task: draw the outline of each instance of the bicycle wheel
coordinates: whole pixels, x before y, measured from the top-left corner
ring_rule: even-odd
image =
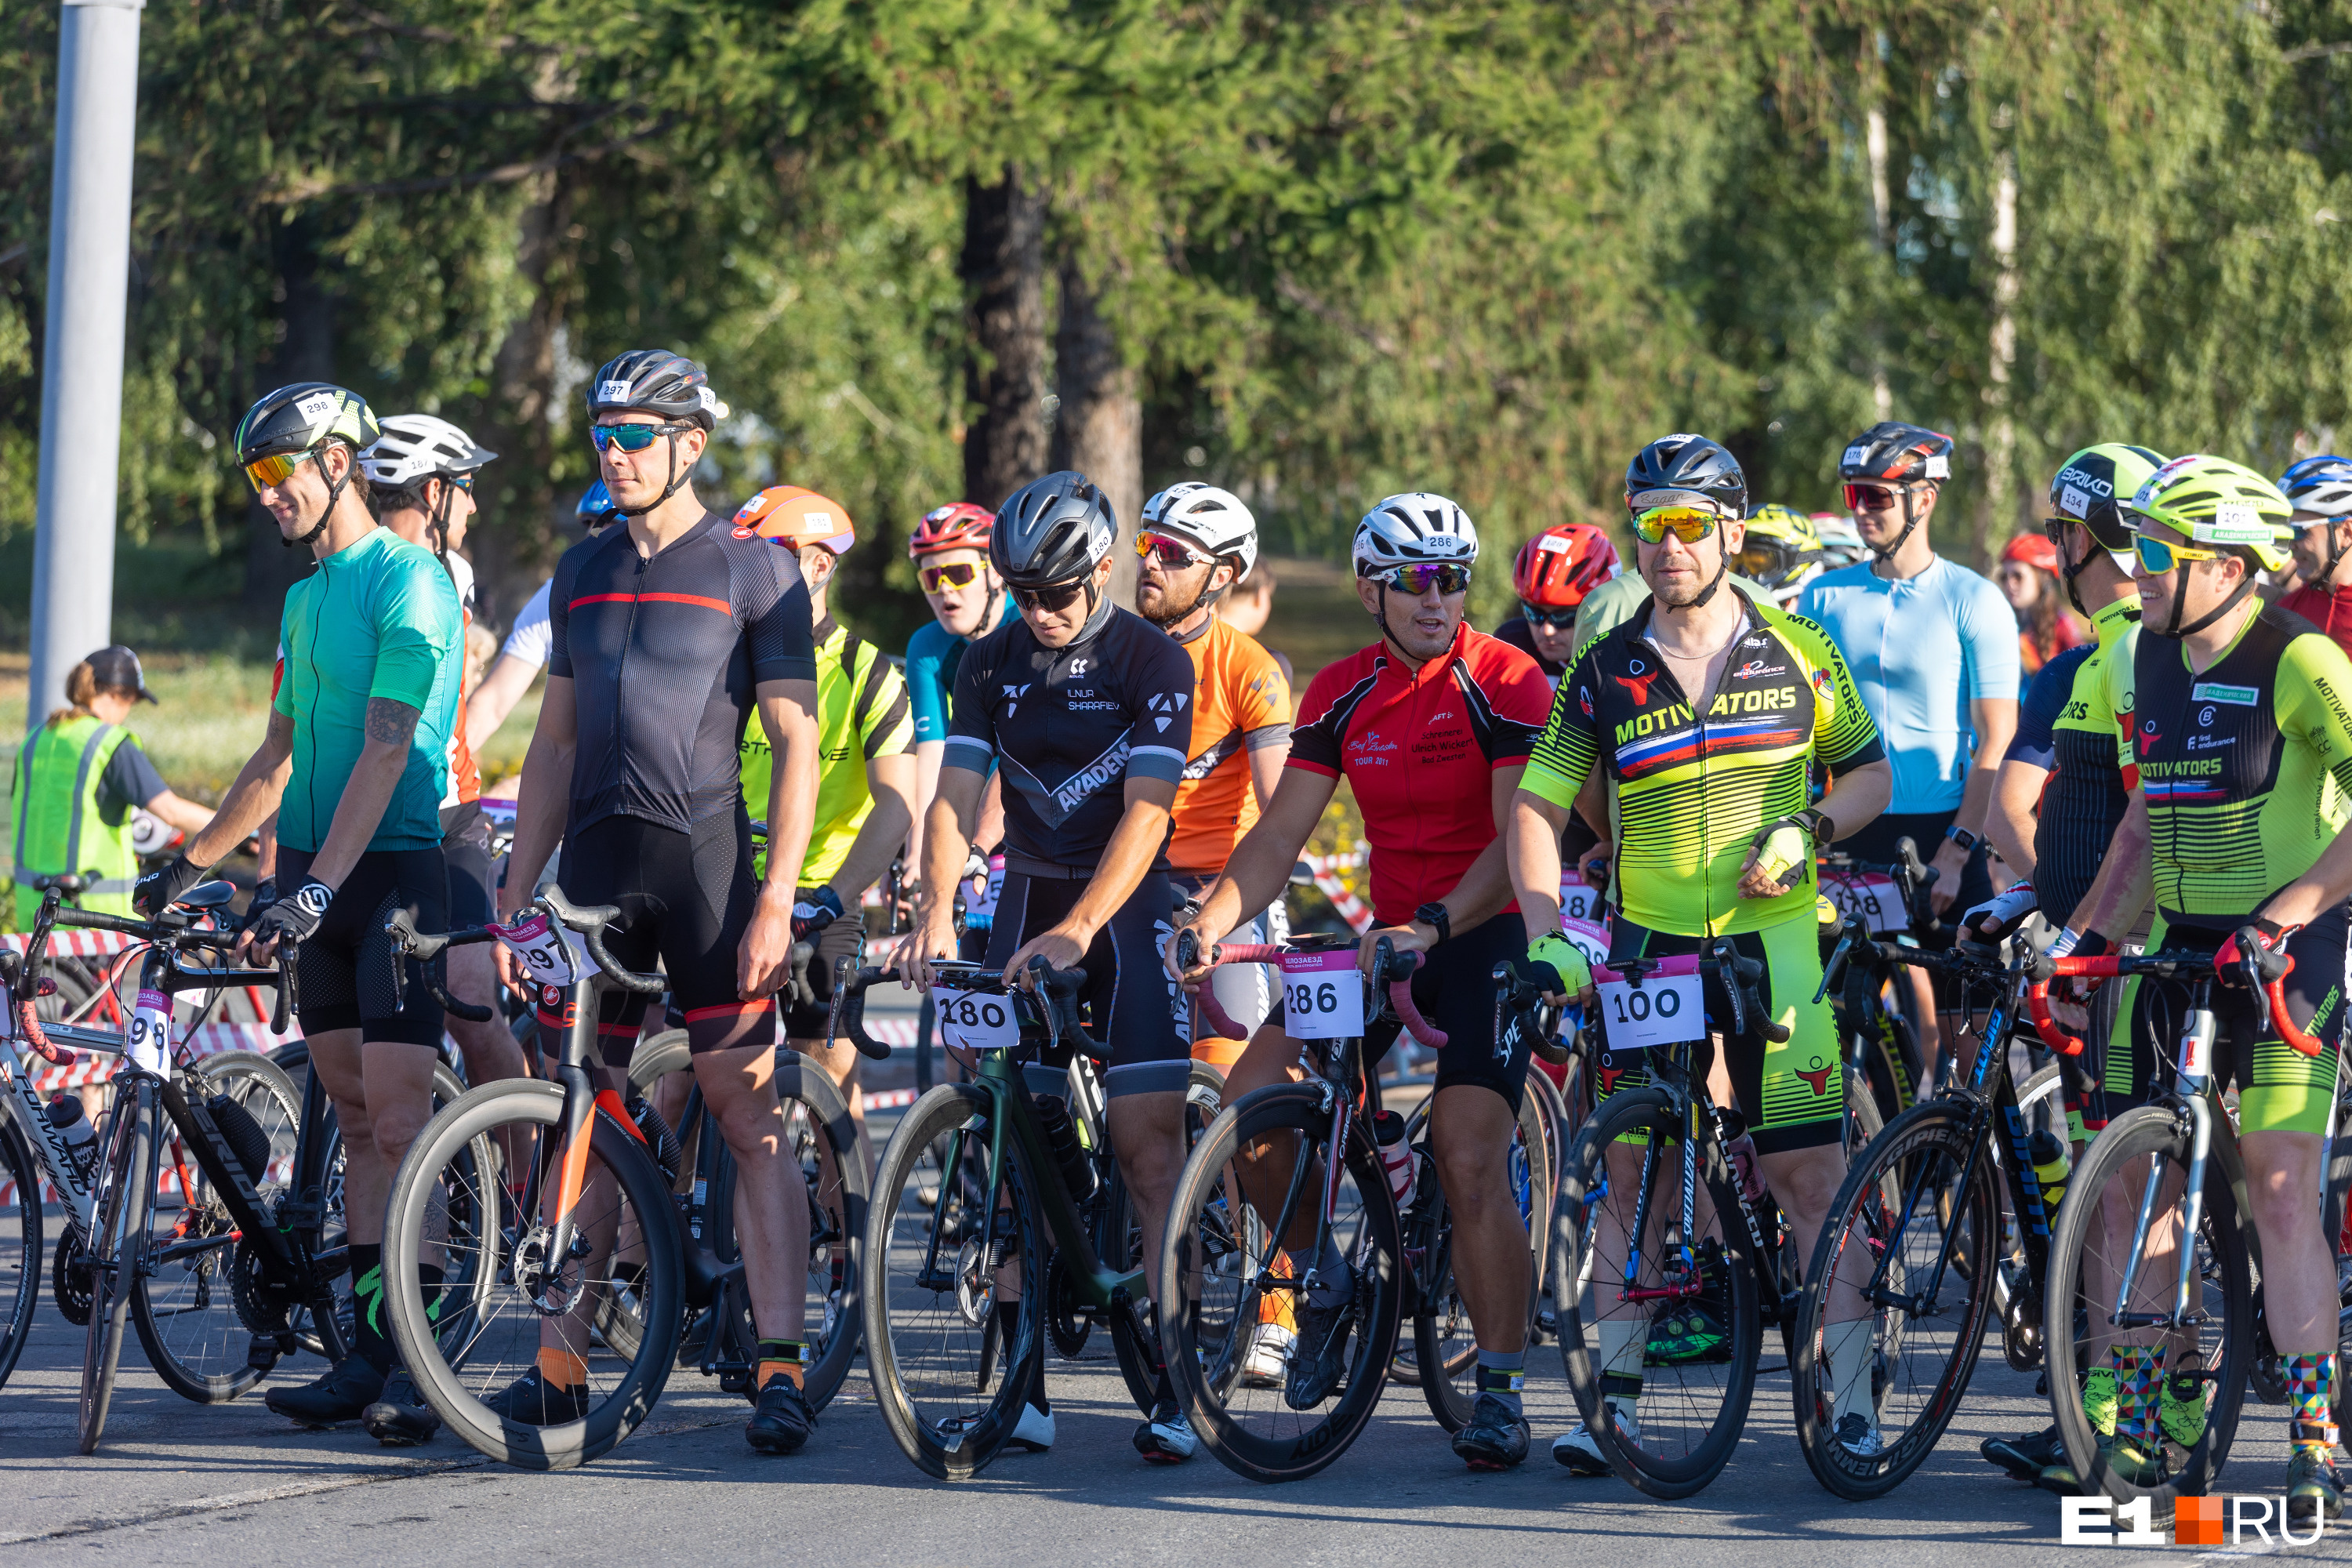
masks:
[[[86,1456],[95,1451],[109,1414],[134,1281],[142,1261],[155,1178],[153,1130],[154,1100],[152,1086],[142,1080],[135,1089],[119,1089],[110,1115],[99,1189],[95,1200],[90,1260],[92,1307],[89,1320],[79,1401],[78,1451]]]
[[[1467,1308],[1461,1299],[1453,1267],[1452,1212],[1440,1189],[1432,1192],[1436,1216],[1434,1288],[1423,1294],[1413,1314],[1412,1378],[1402,1375],[1402,1355],[1394,1374],[1421,1387],[1433,1415],[1449,1433],[1468,1425],[1475,1399],[1476,1341]],[[1542,1111],[1533,1089],[1524,1096],[1507,1160],[1513,1194],[1528,1235],[1531,1268],[1528,1319],[1531,1329],[1539,1302],[1544,1259],[1549,1251],[1553,1162],[1544,1134]],[[1436,1188],[1433,1158],[1424,1155],[1418,1174]],[[1410,1239],[1413,1223],[1408,1215],[1405,1227]],[[1412,1244],[1408,1238],[1406,1258],[1412,1266]]]
[[[1108,1267],[1123,1270],[1142,1266],[1142,1232],[1123,1179],[1114,1176],[1107,1191],[1103,1222],[1096,1242],[1097,1252]],[[1115,1356],[1130,1395],[1142,1415],[1149,1416],[1154,1407],[1160,1363],[1157,1347],[1139,1346],[1122,1317],[1113,1316],[1110,1326]],[[1224,1075],[1211,1063],[1192,1061],[1188,1080],[1185,1128],[1187,1154],[1220,1111]],[[1113,1236],[1123,1237],[1123,1248],[1115,1257],[1105,1243]]]
[[[240,1253],[241,1226],[174,1125],[166,1122],[158,1162],[167,1199],[150,1212],[146,1268],[131,1290],[131,1318],[151,1364],[172,1390],[199,1404],[226,1403],[253,1387],[266,1373],[247,1363],[250,1340],[268,1324],[247,1321],[236,1302],[254,1289],[252,1255]],[[226,1052],[205,1059],[198,1069],[205,1100],[224,1095],[253,1118],[268,1147],[261,1173],[247,1173],[268,1208],[291,1174],[299,1105],[287,1074],[263,1056],[247,1052]]]
[[[1528,1091],[1543,1112],[1546,1144],[1551,1154],[1550,1193],[1556,1202],[1575,1134],[1567,1099],[1542,1071],[1531,1071],[1528,1076]],[[1548,1211],[1538,1226],[1542,1244],[1537,1258],[1538,1301],[1528,1342],[1530,1349],[1557,1334],[1557,1311],[1553,1303],[1555,1283],[1550,1271],[1553,1251],[1550,1242],[1550,1218]],[[1567,1089],[1580,1095],[1581,1056],[1576,1056],[1567,1065]]]
[[[906,1112],[882,1159],[863,1255],[862,1306],[869,1373],[886,1425],[902,1451],[924,1472],[941,1480],[968,1480],[984,1469],[1009,1442],[1044,1349],[1045,1243],[1036,1214],[1035,1177],[1009,1131],[999,1162],[990,1157],[992,1097],[971,1085],[937,1085]],[[937,1184],[935,1202],[926,1205],[919,1183],[927,1163]]]
[[[2090,1351],[2098,1339],[2077,1340],[2077,1298],[2087,1302],[2087,1327],[2095,1334],[2145,1344],[2154,1336],[2146,1330],[2119,1334],[2107,1326],[2130,1251],[2143,1194],[2151,1181],[2162,1184],[2132,1310],[2168,1310],[2178,1279],[2180,1207],[2168,1201],[2184,1188],[2190,1144],[2185,1120],[2166,1104],[2134,1108],[2111,1121],[2072,1173],[2053,1239],[2045,1300],[2045,1365],[2057,1422],[2074,1471],[2121,1502],[2150,1496],[2161,1520],[2176,1497],[2206,1495],[2227,1458],[2237,1428],[2253,1355],[2252,1283],[2244,1231],[2251,1220],[2239,1211],[2220,1148],[2207,1163],[2201,1218],[2192,1243],[2189,1312],[2200,1321],[2172,1333],[2163,1365],[2167,1375],[2197,1370],[2208,1402],[2205,1427],[2193,1445],[2185,1447],[2167,1434],[2162,1442],[2163,1483],[2147,1488],[2121,1475],[2099,1451],[2077,1391],[2093,1365],[2112,1363]],[[2215,1126],[2214,1143],[2230,1135]]]
[[[1559,1308],[1563,1365],[1587,1429],[1621,1478],[1650,1496],[1676,1499],[1699,1491],[1719,1474],[1738,1442],[1752,1398],[1761,1341],[1755,1274],[1728,1169],[1710,1137],[1701,1152],[1697,1222],[1686,1253],[1668,1233],[1682,1222],[1678,1118],[1664,1090],[1622,1090],[1602,1102],[1584,1129],[1556,1214],[1559,1277],[1571,1285]],[[1629,1430],[1606,1415],[1604,1397],[1636,1423]]]
[[[682,1245],[664,1173],[635,1131],[599,1112],[593,1118],[588,1177],[574,1210],[575,1234],[590,1241],[590,1253],[548,1263],[551,1230],[542,1200],[556,1177],[564,1091],[554,1084],[512,1079],[467,1092],[429,1123],[399,1169],[387,1212],[384,1271],[394,1340],[420,1392],[448,1426],[477,1450],[516,1468],[542,1470],[572,1468],[610,1451],[655,1406],[674,1363],[683,1307]],[[582,1362],[587,1392],[583,1415],[568,1424],[541,1426],[504,1418],[484,1403],[531,1371],[544,1330]],[[616,1237],[634,1226],[644,1260],[627,1284],[641,1299],[644,1331],[631,1357],[599,1349],[588,1321],[612,1279]],[[430,1313],[418,1267],[436,1245],[452,1274],[480,1281],[457,1344]],[[464,1228],[444,1223],[463,1214],[480,1217]],[[503,1151],[522,1151],[510,1169]]]
[[[1996,1182],[2002,1215],[2002,1247],[1993,1278],[1993,1305],[1996,1322],[2007,1325],[2016,1282],[2027,1268],[2023,1233],[2012,1207],[2008,1182]],[[2029,1132],[2047,1128],[2063,1141],[2067,1135],[2064,1104],[2057,1064],[2053,1063],[2036,1071],[2016,1088],[2020,1114]],[[2020,1365],[2012,1355],[2011,1365],[2021,1371],[2033,1370],[2033,1365]],[[2044,1224],[2054,1227],[2055,1213],[2045,1213]]]
[[[1901,1483],[1924,1462],[1948,1425],[1976,1366],[1992,1305],[1987,1252],[1999,1232],[1998,1175],[1990,1148],[1971,1140],[1967,1108],[1942,1100],[1916,1107],[1896,1119],[1849,1172],[1817,1244],[1800,1301],[1793,1384],[1800,1446],[1810,1468],[1828,1490],[1853,1500],[1879,1497]],[[1879,1448],[1841,1441],[1840,1423],[1859,1414],[1878,1436]],[[1977,1161],[1965,1192],[1956,1191],[1973,1146]]]
[[[39,1294],[43,1259],[43,1191],[40,1167],[14,1123],[0,1115],[0,1386],[5,1386],[27,1341]]]
[[[1385,1384],[1400,1329],[1403,1273],[1398,1217],[1367,1125],[1356,1118],[1342,1156],[1330,1224],[1330,1238],[1349,1264],[1355,1288],[1339,1331],[1347,1364],[1334,1391],[1315,1407],[1292,1409],[1283,1389],[1244,1375],[1268,1295],[1295,1291],[1301,1274],[1278,1245],[1283,1210],[1297,1219],[1319,1215],[1333,1121],[1320,1085],[1288,1085],[1261,1089],[1223,1111],[1192,1152],[1176,1189],[1162,1260],[1162,1332],[1169,1340],[1171,1375],[1195,1432],[1221,1462],[1245,1478],[1264,1481],[1299,1479],[1318,1473],[1344,1453],[1368,1425]],[[1259,1164],[1287,1194],[1269,1217],[1239,1192],[1237,1161]],[[1287,1182],[1271,1173],[1286,1167]]]

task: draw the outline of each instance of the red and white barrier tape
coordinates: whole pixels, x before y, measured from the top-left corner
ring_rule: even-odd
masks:
[[[1363,863],[1364,858],[1358,855],[1324,857],[1307,853],[1300,858],[1308,868],[1316,889],[1325,896],[1343,920],[1360,935],[1370,929],[1373,922],[1373,912],[1347,884],[1340,880],[1337,873],[1340,868],[1351,868]]]

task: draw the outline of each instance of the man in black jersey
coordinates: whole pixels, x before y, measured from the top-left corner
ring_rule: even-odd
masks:
[[[773,1083],[776,989],[787,976],[795,887],[812,831],[818,784],[816,694],[810,596],[793,556],[702,507],[688,481],[715,423],[716,403],[698,364],[661,351],[637,351],[610,361],[590,384],[588,405],[604,480],[627,523],[580,542],[562,556],[550,587],[551,675],[519,790],[515,839],[499,911],[509,921],[527,900],[561,836],[562,890],[579,905],[618,904],[629,924],[607,939],[614,957],[640,972],[662,965],[687,1023],[696,1079],[739,1166],[736,1218],[760,1344],[750,1443],[765,1453],[797,1450],[814,1422],[801,1392],[808,1208]],[[578,1419],[585,1398],[586,1322],[550,1319],[533,1371],[491,1403],[509,1418],[545,1426]],[[750,825],[740,793],[739,742],[754,705],[773,755],[765,880],[754,879]],[[647,999],[607,992],[599,1025],[609,1081],[619,1083]],[[562,1028],[562,993],[541,992],[542,1030]]]
[[[1194,674],[1190,656],[1173,640],[1107,597],[1117,525],[1106,498],[1084,476],[1063,471],[1039,479],[1010,497],[995,517],[989,552],[1022,614],[967,647],[959,667],[939,788],[926,820],[921,905],[896,962],[918,988],[955,984],[952,896],[992,760],[1003,777],[1007,869],[984,965],[1017,971],[1037,956],[1057,970],[1084,967],[1089,1032],[1110,1050],[1105,1081],[1112,1141],[1142,1230],[1142,1261],[1156,1291],[1162,1229],[1185,1157],[1183,1110],[1192,1053],[1160,958],[1173,908],[1165,855],[1176,789],[1190,752]],[[1148,1459],[1181,1462],[1198,1446],[1162,1372],[1152,1414],[1134,1439]],[[1033,1379],[1014,1443],[1049,1447],[1053,1430],[1039,1361],[1007,1374]],[[1033,1093],[1065,1095],[1064,1062],[1031,1068]],[[1018,1301],[998,1301],[1009,1337]]]

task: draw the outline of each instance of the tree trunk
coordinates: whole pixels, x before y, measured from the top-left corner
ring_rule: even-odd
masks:
[[[580,409],[551,410],[557,374],[557,347],[567,301],[548,283],[551,258],[570,223],[570,188],[552,173],[539,176],[534,198],[518,222],[518,269],[532,287],[530,310],[511,324],[493,360],[493,392],[476,438],[500,456],[487,475],[482,516],[468,533],[467,552],[476,566],[484,621],[497,628],[507,628],[562,552],[580,537],[572,520],[576,494],[558,496],[549,478],[559,434],[584,444],[585,414]]]
[[[1089,477],[1108,499],[1119,526],[1111,591],[1118,603],[1132,605],[1137,562],[1131,548],[1143,500],[1139,372],[1123,361],[1113,325],[1100,311],[1100,300],[1076,258],[1067,258],[1058,268],[1059,309],[1055,341],[1057,407],[1050,457],[1054,468],[1074,469]]]
[[[256,395],[299,381],[335,382],[334,297],[321,271],[316,221],[308,217],[277,227],[275,263],[282,289],[280,313],[285,336],[254,391]],[[248,610],[276,622],[287,590],[310,571],[312,562],[309,550],[286,548],[276,521],[248,494],[244,598]]]
[[[974,409],[963,443],[966,500],[993,509],[1023,485],[1046,472],[1047,437],[1044,402],[1045,324],[1043,294],[1045,198],[1022,187],[1017,172],[1008,166],[999,183],[987,185],[967,179],[967,228],[960,266],[967,300],[966,397]]]

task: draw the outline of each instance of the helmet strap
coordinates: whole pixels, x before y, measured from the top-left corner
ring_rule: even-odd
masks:
[[[1903,546],[1922,521],[1916,511],[1912,491],[1906,482],[1901,492],[1905,521],[1904,528],[1892,542],[1884,547],[1866,546],[1879,562],[1888,562]]]
[[[1709,603],[1721,586],[1728,572],[1728,555],[1726,550],[1719,563],[1717,573],[1691,602],[1688,607],[1695,608],[1704,607]],[[1721,532],[1719,523],[1717,534],[1720,542]]]
[[[2317,585],[2325,591],[2333,593],[2336,585],[2335,579],[2338,566],[2345,554],[2345,550],[2336,531],[2344,520],[2340,518],[2330,518],[2326,524],[2328,543],[2325,562],[2317,578]]]
[[[2231,613],[2255,589],[2255,578],[2252,563],[2246,563],[2246,571],[2238,587],[2221,605],[2185,626],[2179,624],[2185,597],[2187,565],[2183,563],[2174,568],[2175,587],[2168,626],[2155,634],[2167,638],[2177,639],[2200,633]]]
[[[455,585],[455,574],[448,563],[447,517],[452,502],[454,487],[446,476],[434,476],[439,479],[442,488],[438,500],[428,519],[434,540],[436,557]]]
[[[1386,616],[1386,611],[1389,585],[1385,578],[1378,578],[1377,583],[1380,590],[1379,607],[1372,615],[1381,633],[1383,640],[1395,647],[1399,654],[1410,662],[1417,662],[1391,631]]]
[[[614,510],[624,518],[642,517],[661,507],[684,486],[691,477],[691,468],[681,474],[678,469],[677,446],[678,432],[672,430],[667,437],[668,450],[669,476],[668,483],[655,501],[644,507],[635,508],[621,507],[615,502]]]
[[[328,497],[318,522],[307,531],[293,537],[280,536],[281,547],[289,549],[311,544],[325,532],[344,489],[348,485],[352,469],[356,468],[357,457],[354,452],[352,464],[341,479],[331,482]],[[323,461],[320,468],[324,473]],[[314,454],[312,460],[319,460]]]

